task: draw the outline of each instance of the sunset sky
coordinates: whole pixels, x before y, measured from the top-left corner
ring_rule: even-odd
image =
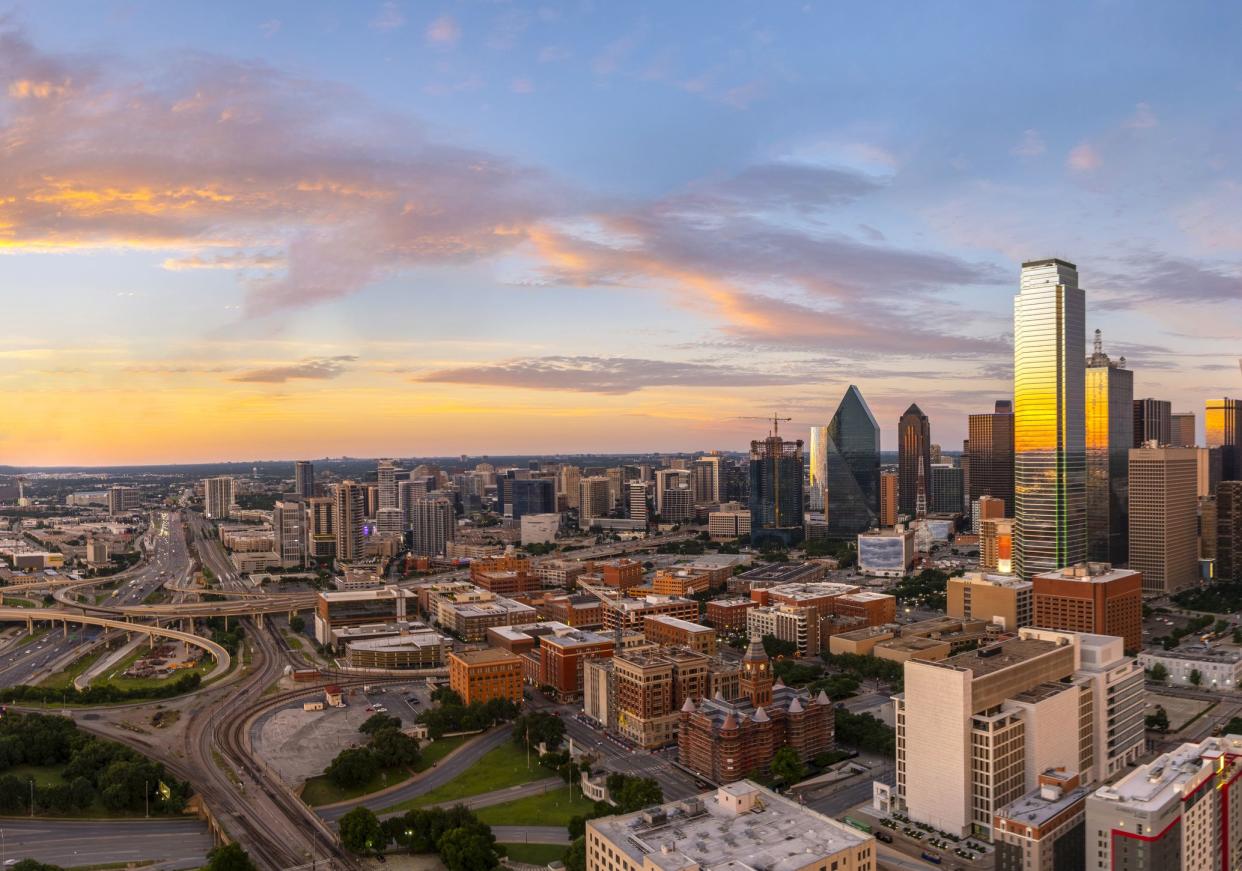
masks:
[[[1011,394],[1011,309],[1021,260],[1055,255],[1077,263],[1088,300],[1088,330],[1103,328],[1106,352],[1128,357],[1137,392],[1199,413],[1207,396],[1242,395],[1242,6],[1193,3],[434,3],[67,3],[39,0],[0,15],[0,465],[148,463],[307,457],[739,449],[767,428],[737,417],[781,412],[794,418],[791,435],[827,421],[849,383],[858,384],[894,448],[897,416],[914,400],[930,415],[933,442],[960,449],[967,415]]]

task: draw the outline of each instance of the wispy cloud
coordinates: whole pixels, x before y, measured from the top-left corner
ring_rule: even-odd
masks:
[[[425,34],[427,42],[433,45],[448,47],[455,46],[460,39],[461,33],[460,27],[455,19],[448,15],[442,15],[430,23]]]
[[[374,29],[382,31],[389,31],[401,28],[405,25],[406,19],[403,12],[396,2],[383,2],[370,22],[370,26]]]
[[[1066,163],[1070,169],[1080,172],[1092,172],[1101,166],[1101,158],[1095,147],[1087,143],[1083,143],[1074,147],[1068,154]]]
[[[1014,155],[1028,158],[1040,156],[1046,152],[1047,147],[1039,131],[1035,129],[1029,129],[1024,132],[1020,141],[1010,150]]]
[[[171,271],[202,270],[276,269],[285,267],[285,260],[282,256],[266,254],[253,254],[239,252],[209,257],[198,255],[176,258],[168,258],[161,264],[163,269]]]
[[[1141,102],[1136,105],[1134,114],[1126,121],[1124,126],[1134,129],[1148,129],[1156,127],[1159,123],[1157,116],[1151,106],[1145,102]]]
[[[299,362],[255,369],[234,376],[231,380],[246,383],[283,383],[294,380],[331,380],[339,377],[347,371],[347,364],[358,360],[356,355],[339,355],[331,357],[307,359]]]

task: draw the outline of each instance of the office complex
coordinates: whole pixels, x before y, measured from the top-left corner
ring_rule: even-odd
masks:
[[[335,556],[338,562],[350,562],[360,559],[364,552],[365,498],[362,485],[347,479],[336,486],[334,520],[336,535],[336,549]]]
[[[454,539],[456,523],[455,510],[451,500],[442,496],[429,496],[415,500],[411,506],[411,553],[423,556],[444,556],[448,542]]]
[[[1175,412],[1170,415],[1171,431],[1170,446],[1177,447],[1192,447],[1197,445],[1196,424],[1196,418],[1194,412]]]
[[[776,427],[767,439],[751,441],[750,454],[750,487],[751,543],[757,546],[770,542],[785,546],[797,543],[803,536],[803,504],[804,460],[801,440],[790,442],[781,438]]]
[[[898,521],[898,474],[896,470],[883,470],[880,474],[880,498],[879,525],[886,528],[895,526]]]
[[[809,510],[813,512],[825,512],[827,504],[828,481],[827,483],[829,430],[828,426],[812,426],[809,433],[807,473],[808,501]]]
[[[1144,745],[1144,672],[1135,660],[1124,656],[1121,638],[1022,628],[1017,636],[936,662],[909,659],[904,665],[904,692],[896,696],[897,768],[894,803],[914,820],[953,834],[991,838],[995,813],[1038,786],[1037,774],[1054,768],[1076,775],[1087,785],[1105,780],[1139,757]]]
[[[1205,405],[1205,443],[1207,447],[1217,447],[1221,449],[1222,480],[1242,480],[1242,400],[1225,398],[1217,400],[1208,400]]]
[[[979,620],[998,625],[1010,632],[1033,625],[1033,583],[1007,575],[992,574],[985,572],[968,572],[963,575],[949,578],[946,587],[946,615],[964,621]]]
[[[963,514],[965,510],[965,493],[962,467],[942,463],[931,465],[931,496],[927,507],[930,512],[938,514]]]
[[[1242,735],[1225,735],[1185,744],[1135,768],[1115,783],[1099,788],[1086,799],[1086,840],[1089,870],[1110,871],[1117,869],[1233,869],[1242,865],[1242,839],[1237,838],[1242,798],[1234,794],[1242,769]]]
[[[1084,433],[1085,397],[1085,300],[1074,264],[1057,259],[1024,262],[1014,315],[1015,449],[1015,520],[1014,551],[1015,573],[1025,578],[1086,560],[1086,463]]]
[[[612,511],[612,504],[609,479],[605,476],[590,476],[579,479],[578,506],[579,525],[585,527],[591,519],[605,517]]]
[[[1169,446],[1172,440],[1171,405],[1169,401],[1147,398],[1132,400],[1133,430],[1133,447],[1141,447],[1149,443],[1153,443],[1158,446]]]
[[[1013,403],[1008,400],[996,400],[993,412],[968,415],[968,437],[964,454],[969,464],[969,498],[972,504],[981,497],[988,496],[1004,500],[1004,516],[1012,517],[1014,509],[1014,423]]]
[[[1041,628],[1121,637],[1127,653],[1135,653],[1142,647],[1142,577],[1136,570],[1116,569],[1107,564],[1088,563],[1034,576],[1033,582],[1033,625]]]
[[[137,488],[123,485],[114,485],[107,490],[107,499],[108,513],[112,515],[120,515],[129,513],[139,509],[141,502],[141,493]]]
[[[843,396],[829,425],[826,446],[827,504],[826,510],[829,536],[837,540],[849,540],[877,524],[880,506],[880,428],[857,386],[850,385]]]
[[[310,461],[296,461],[294,469],[294,485],[293,494],[303,499],[308,499],[315,496],[314,485],[314,467]]]
[[[1142,573],[1144,592],[1159,594],[1172,593],[1196,583],[1198,575],[1197,472],[1198,460],[1197,451],[1192,448],[1145,447],[1131,449],[1129,457],[1129,567]]]
[[[216,520],[228,518],[235,503],[235,494],[236,490],[234,477],[222,476],[205,479],[203,483],[204,497],[204,515],[207,519]]]
[[[275,503],[272,520],[274,550],[282,567],[301,566],[305,560],[308,551],[307,516],[303,504],[295,501],[280,501]]]
[[[916,404],[912,404],[898,420],[898,502],[900,512],[912,517],[926,513],[930,508],[932,500],[932,466],[930,448],[930,425],[927,417]]]
[[[1087,556],[1092,561],[1124,564],[1128,558],[1128,457],[1135,438],[1134,429],[1138,404],[1133,399],[1133,372],[1126,368],[1124,359],[1113,361],[1103,352],[1100,331],[1096,329],[1093,354],[1087,362],[1085,388],[1085,433],[1087,476]]]
[[[1237,583],[1242,582],[1242,481],[1227,481],[1218,485],[1215,507],[1216,512],[1215,539],[1216,576],[1219,580]]]
[[[527,515],[534,514],[550,514],[556,512],[557,504],[554,479],[543,477],[513,480],[511,484],[511,498],[505,502],[505,516],[518,520]]]

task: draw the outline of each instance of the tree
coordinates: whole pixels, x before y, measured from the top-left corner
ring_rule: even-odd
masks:
[[[370,717],[359,727],[359,731],[364,734],[373,735],[386,729],[399,729],[402,721],[399,717],[383,713],[375,713]]]
[[[499,865],[499,857],[495,845],[495,839],[489,827],[479,823],[452,829],[442,834],[437,843],[437,850],[444,865],[451,871],[489,871]]]
[[[341,844],[352,852],[362,854],[373,851],[379,853],[386,845],[383,829],[375,813],[365,807],[357,807],[340,818],[339,825]]]
[[[369,746],[376,760],[381,767],[413,767],[418,763],[420,756],[418,741],[393,727],[379,731],[373,735]]]
[[[305,627],[305,619],[299,615],[295,615],[289,619],[289,626],[292,632],[299,634],[302,633]]]
[[[765,651],[769,657],[792,656],[796,655],[798,650],[796,643],[779,639],[772,635],[763,635],[762,642]]]
[[[1169,722],[1167,714],[1163,706],[1157,706],[1155,712],[1146,716],[1145,721],[1146,728],[1163,733],[1167,732],[1169,727]]]
[[[799,758],[796,751],[790,746],[783,746],[776,752],[770,764],[771,773],[785,783],[790,784],[798,782],[805,775],[805,766]]]
[[[567,871],[586,871],[586,860],[585,837],[579,835],[572,842],[563,855],[562,860]]]
[[[520,746],[538,747],[541,742],[551,751],[559,747],[565,731],[564,723],[560,718],[541,711],[533,711],[516,718],[514,725],[514,741]]]
[[[608,813],[627,813],[663,803],[663,792],[658,782],[651,778],[643,778],[614,772],[608,775],[606,782],[610,798],[616,805],[616,809],[610,809]]]
[[[247,853],[237,842],[217,847],[208,852],[207,857],[208,861],[205,867],[206,871],[256,871],[256,866]]]
[[[1163,683],[1167,681],[1169,674],[1167,668],[1161,662],[1157,662],[1148,670],[1148,675],[1151,680],[1158,683]]]
[[[441,686],[431,692],[430,697],[432,701],[445,705],[452,705],[461,706],[465,703],[459,693],[447,686]]]
[[[374,753],[368,748],[348,748],[336,756],[326,769],[325,774],[334,785],[344,788],[358,787],[367,783],[377,774],[379,765]]]
[[[1201,685],[1202,681],[1202,673],[1197,669],[1193,669],[1189,676],[1190,683],[1196,687]]]

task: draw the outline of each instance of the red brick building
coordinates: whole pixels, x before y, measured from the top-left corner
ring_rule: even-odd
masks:
[[[1127,654],[1137,652],[1142,646],[1142,573],[1128,569],[1115,569],[1107,563],[1087,563],[1037,575],[1032,578],[1033,625],[1037,627],[1058,630],[1117,636],[1123,638]]]
[[[747,624],[746,618],[747,612],[752,608],[757,607],[757,603],[748,598],[733,597],[724,599],[710,600],[706,603],[705,621],[719,632],[744,632]]]

